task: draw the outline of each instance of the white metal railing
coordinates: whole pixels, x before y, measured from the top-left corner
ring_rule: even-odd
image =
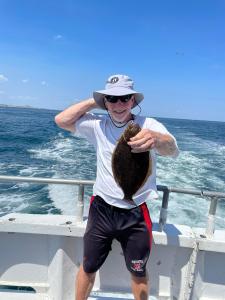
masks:
[[[225,199],[225,193],[208,191],[201,190],[187,189],[175,188],[161,185],[157,185],[157,190],[163,193],[162,204],[160,212],[159,223],[159,230],[162,231],[167,219],[167,214],[169,198],[170,193],[176,193],[187,194],[201,197],[206,198],[210,200],[210,206],[209,208],[207,224],[205,232],[205,237],[211,238],[213,236],[215,228],[215,219],[217,204],[219,199]],[[32,177],[5,176],[0,176],[0,181],[14,182],[26,182],[44,184],[62,184],[77,185],[79,189],[78,192],[78,197],[77,206],[78,216],[81,222],[83,220],[84,200],[84,186],[93,186],[95,181],[91,180],[85,180],[63,179],[50,178]]]

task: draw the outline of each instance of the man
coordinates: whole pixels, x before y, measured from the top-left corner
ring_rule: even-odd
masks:
[[[171,135],[163,125],[154,119],[132,115],[131,110],[143,100],[144,96],[133,89],[133,82],[127,75],[114,75],[109,77],[104,90],[94,92],[92,98],[73,105],[56,116],[55,120],[59,127],[81,135],[94,145],[97,153],[97,175],[90,206],[88,222],[84,238],[84,246],[83,263],[78,271],[76,286],[76,300],[82,300],[87,299],[93,286],[96,272],[104,262],[111,248],[112,239],[116,238],[121,243],[127,267],[131,274],[131,283],[132,291],[136,300],[144,300],[148,298],[149,289],[148,282],[148,275],[146,271],[146,264],[151,250],[152,230],[152,225],[147,206],[145,202],[150,199],[156,197],[156,154],[167,156],[178,156],[178,150],[175,138]],[[131,151],[137,153],[150,150],[152,161],[152,174],[133,197],[135,205],[123,200],[123,193],[121,189],[116,183],[113,177],[111,163],[112,153],[119,138],[127,126],[131,119],[142,128],[140,132],[128,141]],[[107,111],[108,115],[100,116],[88,112],[96,108],[101,108]]]

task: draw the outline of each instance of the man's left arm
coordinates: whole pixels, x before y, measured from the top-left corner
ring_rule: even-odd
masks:
[[[153,131],[149,129],[142,129],[137,135],[130,139],[131,140],[127,143],[132,147],[132,152],[137,153],[148,151],[155,148],[158,153],[163,156],[171,156],[175,157],[178,155],[179,151],[177,146],[176,141],[170,134]]]

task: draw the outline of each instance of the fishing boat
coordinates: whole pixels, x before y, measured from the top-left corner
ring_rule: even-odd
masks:
[[[159,221],[153,224],[153,239],[152,252],[148,264],[148,269],[151,284],[150,299],[167,300],[225,300],[225,230],[215,230],[215,219],[217,203],[220,199],[225,199],[225,193],[174,188],[166,186],[157,186],[158,190],[162,195],[162,203]],[[79,191],[76,201],[76,216],[58,215],[47,215],[12,213],[2,216],[0,222],[0,300],[74,300],[75,283],[74,283],[76,274],[82,261],[82,240],[88,216],[83,213],[85,187],[93,185],[94,181],[82,180],[70,180],[43,178],[26,177],[0,176],[0,182],[23,182],[49,184],[78,185]],[[112,249],[105,263],[97,274],[95,284],[89,299],[103,300],[124,299],[133,299],[130,287],[130,275],[126,268],[120,246],[115,240]],[[170,193],[180,193],[180,202],[184,194],[200,196],[209,201],[209,210],[205,228],[195,228],[180,224],[167,224],[167,214]]]

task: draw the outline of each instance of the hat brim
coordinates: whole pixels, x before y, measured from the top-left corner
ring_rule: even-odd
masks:
[[[121,88],[114,88],[103,90],[101,90],[93,92],[93,97],[95,101],[101,108],[105,110],[104,97],[105,95],[116,96],[122,96],[130,94],[134,94],[135,98],[135,102],[133,107],[134,107],[138,104],[144,99],[144,95],[135,91],[132,89],[127,88],[123,88],[119,87]]]

